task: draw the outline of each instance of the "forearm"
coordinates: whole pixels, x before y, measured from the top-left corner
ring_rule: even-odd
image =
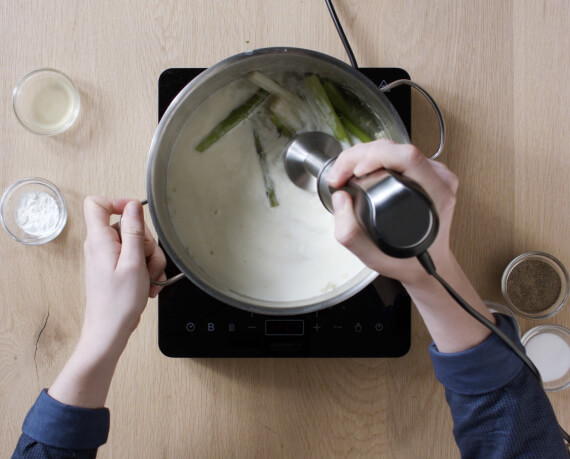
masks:
[[[84,331],[74,352],[48,391],[49,395],[60,402],[69,405],[87,408],[100,408],[104,406],[115,369],[121,354],[126,344],[126,338],[117,338],[104,345],[99,341],[99,337],[90,336]]]
[[[473,347],[481,343],[490,335],[490,331],[464,311],[444,289],[437,280],[426,273],[410,284],[404,284],[422,317],[436,345],[440,352],[448,353],[459,352]],[[494,318],[465,275],[451,252],[448,252],[434,259],[438,274],[444,279],[477,311],[494,323]]]

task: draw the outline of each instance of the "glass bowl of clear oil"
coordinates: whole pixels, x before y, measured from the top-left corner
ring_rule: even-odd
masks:
[[[22,77],[15,87],[12,98],[14,113],[21,124],[30,131],[39,135],[54,135],[62,133],[72,126],[78,117],[80,109],[80,97],[78,89],[69,77],[56,69],[44,68],[35,70]]]

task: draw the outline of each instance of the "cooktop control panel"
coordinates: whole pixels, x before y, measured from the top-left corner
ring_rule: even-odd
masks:
[[[373,283],[349,299],[335,306],[320,311],[290,316],[256,314],[227,305],[210,296],[186,278],[162,290],[158,303],[158,338],[160,350],[167,356],[196,358],[205,357],[399,357],[407,353],[410,347],[411,335],[411,300],[401,285],[396,281],[380,276]],[[159,119],[182,88],[205,69],[198,68],[176,68],[165,70],[159,78]],[[396,108],[409,132],[411,115],[410,92],[409,87],[401,86],[385,94]],[[401,78],[409,79],[409,75],[402,69],[386,68],[360,68],[359,70],[379,86]],[[167,255],[168,263],[166,272],[170,278],[179,272]]]
[[[256,314],[226,305],[210,297],[186,279],[164,290],[159,299],[159,345],[162,352],[169,357],[398,357],[404,355],[410,347],[410,300],[400,284],[392,280],[380,277],[373,284],[343,303],[317,312],[285,317]]]

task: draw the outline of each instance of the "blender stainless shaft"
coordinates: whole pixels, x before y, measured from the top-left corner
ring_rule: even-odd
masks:
[[[351,195],[357,220],[368,235],[382,251],[389,255],[400,258],[417,256],[427,250],[436,237],[438,228],[438,217],[432,202],[424,190],[415,182],[407,177],[390,170],[383,169],[359,178],[353,176],[342,189]],[[337,190],[328,186],[326,178],[336,158],[342,150],[341,146],[332,136],[319,132],[309,132],[295,136],[285,149],[284,159],[286,171],[289,177],[297,186],[310,191],[317,191],[323,205],[332,213],[332,194]]]

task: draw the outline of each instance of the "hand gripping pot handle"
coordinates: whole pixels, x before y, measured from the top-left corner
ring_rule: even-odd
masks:
[[[410,80],[404,79],[400,79],[379,88],[381,92],[385,93],[396,87],[403,85],[409,86],[415,89],[427,99],[434,111],[439,125],[440,133],[440,140],[438,148],[434,154],[428,157],[431,159],[436,159],[441,153],[444,147],[446,134],[443,116],[438,106],[433,98],[428,94],[429,93],[416,83]]]
[[[169,286],[170,285],[185,277],[185,273],[180,273],[165,281],[157,281],[152,279],[150,280],[151,284],[163,287]],[[121,230],[122,216],[121,216],[117,226],[117,231],[119,235],[119,238],[121,238]],[[141,204],[143,206],[148,204],[148,200],[143,200],[142,199]]]

